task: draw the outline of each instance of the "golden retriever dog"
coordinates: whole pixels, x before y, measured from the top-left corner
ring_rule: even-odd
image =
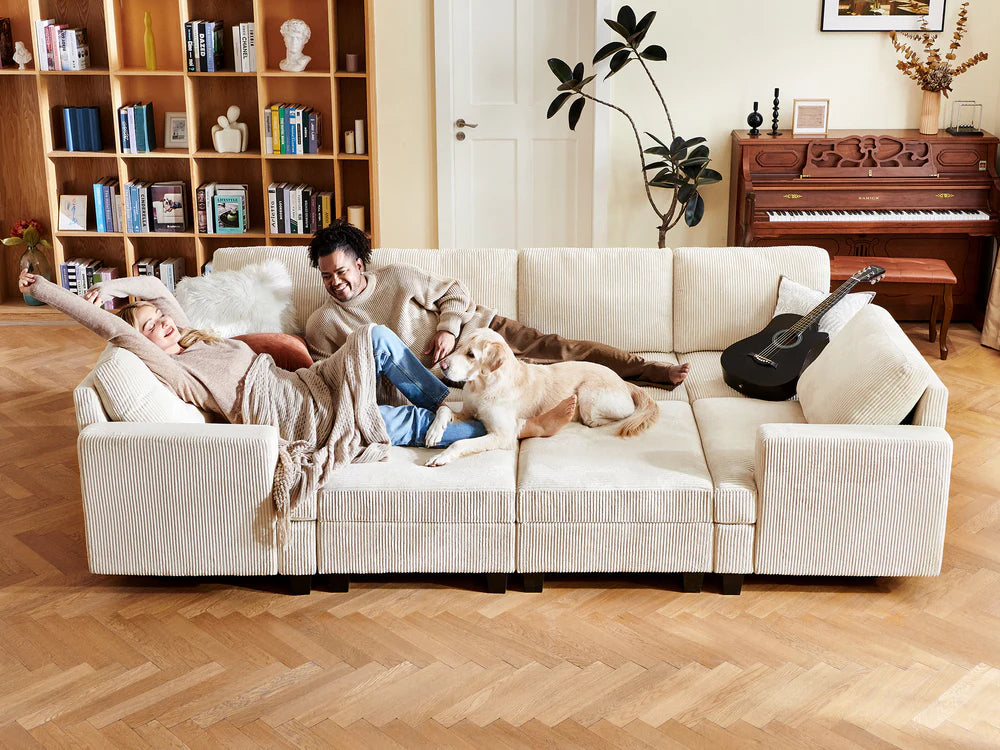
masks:
[[[634,436],[649,428],[660,415],[656,403],[638,387],[623,380],[608,367],[588,362],[566,362],[543,365],[536,365],[519,362],[504,339],[492,329],[482,328],[476,330],[448,356],[439,363],[448,380],[464,383],[462,409],[457,413],[442,403],[425,437],[425,446],[432,447],[438,443],[450,421],[473,418],[481,420],[488,432],[484,436],[457,441],[427,462],[427,466],[441,466],[461,457],[490,450],[514,447],[524,420],[542,414],[574,394],[578,397],[574,419],[592,428],[620,421],[617,435],[624,437]]]

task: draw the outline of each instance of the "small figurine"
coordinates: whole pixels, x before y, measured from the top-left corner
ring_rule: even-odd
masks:
[[[758,108],[759,102],[755,101],[753,104],[753,111],[747,116],[747,123],[751,126],[751,130],[747,134],[753,137],[756,137],[760,135],[759,127],[764,121],[763,115],[758,112]]]
[[[237,153],[246,151],[248,143],[248,125],[237,121],[240,115],[240,108],[234,104],[228,108],[226,115],[219,116],[217,125],[213,126],[211,130],[214,148],[219,153]]]
[[[282,23],[279,30],[284,40],[286,48],[286,57],[279,62],[279,67],[282,71],[291,72],[300,72],[304,70],[312,57],[302,54],[303,48],[311,36],[311,31],[308,25],[302,20],[292,18]]]
[[[18,63],[18,70],[26,70],[25,65],[33,59],[31,53],[26,48],[23,42],[17,40],[14,44],[13,60]]]
[[[781,132],[778,130],[779,112],[779,89],[775,87],[774,94],[773,107],[772,128],[768,135],[775,136],[780,136]]]

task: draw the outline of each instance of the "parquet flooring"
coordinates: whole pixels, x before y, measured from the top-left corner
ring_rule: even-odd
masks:
[[[472,577],[389,576],[353,582],[350,593],[290,597],[273,580],[170,580],[91,576],[85,558],[71,390],[92,365],[104,343],[73,324],[0,325],[0,747],[144,747],[603,748],[757,747],[1000,748],[1000,353],[979,346],[977,333],[966,324],[952,328],[950,359],[942,363],[920,324],[906,329],[951,391],[948,426],[956,447],[944,566],[938,578],[844,580],[749,577],[741,597],[721,597],[710,579],[703,594],[682,594],[679,580],[644,577],[565,577],[548,580],[542,594],[487,595]]]

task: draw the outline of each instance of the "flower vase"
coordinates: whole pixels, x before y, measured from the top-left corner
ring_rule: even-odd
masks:
[[[25,271],[41,277],[52,282],[52,268],[45,254],[36,246],[29,246],[21,256],[19,263],[19,273]],[[22,293],[24,301],[27,305],[39,306],[45,304],[31,295]]]
[[[919,132],[924,135],[934,135],[938,133],[939,127],[941,95],[940,91],[930,91],[924,90],[923,93],[921,114]]]

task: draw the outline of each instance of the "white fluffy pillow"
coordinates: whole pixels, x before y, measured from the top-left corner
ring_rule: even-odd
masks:
[[[789,313],[804,315],[808,313],[825,299],[828,294],[812,289],[783,276],[780,278],[777,304],[773,315]],[[847,295],[829,310],[821,319],[818,326],[819,331],[826,332],[832,340],[843,327],[854,315],[874,298],[875,292],[862,292]]]
[[[274,258],[259,263],[247,265],[238,270],[220,271],[208,275],[184,278],[177,285],[175,294],[194,328],[211,329],[226,338],[249,333],[272,332],[295,333],[295,318],[292,303],[292,280],[284,264]]]

